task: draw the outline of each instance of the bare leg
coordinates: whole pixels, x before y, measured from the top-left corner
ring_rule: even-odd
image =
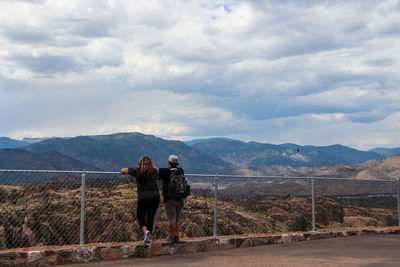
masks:
[[[177,224],[175,220],[170,220],[169,223],[170,232],[170,236],[173,237],[175,236]]]
[[[180,221],[174,221],[176,222],[175,235],[173,236],[178,236],[179,238],[180,226]]]

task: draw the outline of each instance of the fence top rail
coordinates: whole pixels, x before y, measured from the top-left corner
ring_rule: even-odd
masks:
[[[185,174],[189,177],[216,178],[228,178],[251,179],[279,179],[283,180],[287,179],[306,180],[312,180],[310,179],[319,180],[330,180],[353,181],[360,181],[383,182],[399,182],[400,179],[383,179],[361,178],[354,178],[350,177],[346,178],[334,177],[311,177],[289,176],[255,176],[233,175],[209,174]],[[0,173],[3,172],[18,173],[16,172],[22,173],[20,172],[29,173],[75,173],[80,174],[84,173],[89,174],[102,174],[123,175],[119,172],[95,171],[90,171],[84,170],[80,171],[56,170],[27,170],[5,169],[0,169]]]
[[[90,171],[84,170],[80,171],[68,170],[24,170],[6,169],[0,169],[0,172],[16,172],[35,173],[76,173],[99,174],[121,174],[120,172],[116,172],[98,171]]]
[[[233,178],[254,179],[279,179],[284,180],[284,179],[309,180],[313,179],[318,180],[338,180],[345,181],[343,180],[352,181],[365,181],[386,182],[395,182],[400,180],[398,179],[383,179],[361,178],[355,178],[347,177],[349,178],[333,177],[311,177],[289,176],[256,176],[234,175],[222,175],[216,174],[212,175],[206,174],[185,174],[186,176],[193,177],[215,178],[217,177],[220,178]]]

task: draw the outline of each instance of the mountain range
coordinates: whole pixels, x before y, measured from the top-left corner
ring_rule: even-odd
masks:
[[[15,170],[31,169],[35,170],[39,169],[44,170],[88,170],[99,170],[98,168],[91,165],[72,158],[61,154],[55,151],[50,151],[42,153],[34,153],[21,149],[0,149],[0,169],[17,169]]]
[[[16,140],[6,137],[0,137],[0,149],[11,148],[20,148],[25,146],[30,144],[24,141]]]
[[[139,133],[118,133],[110,135],[82,136],[67,139],[63,138],[57,138],[44,140],[24,147],[25,150],[35,153],[42,153],[52,151],[56,151],[67,156],[92,165],[102,170],[113,171],[118,171],[123,167],[134,167],[142,156],[146,155],[150,157],[158,167],[167,167],[169,154],[176,154],[180,159],[180,164],[186,171],[198,173],[227,173],[233,167],[221,159],[215,156],[204,153],[179,141],[167,140],[150,135],[146,135]]]
[[[370,179],[388,179],[395,180],[400,179],[400,156],[392,156],[392,157],[377,159],[370,160],[364,163],[359,164],[355,165],[347,164],[327,165],[323,166],[317,166],[306,168],[300,168],[295,172],[291,173],[291,176],[314,177],[330,177],[347,178]]]
[[[224,138],[199,139],[185,142],[163,139],[155,136],[138,133],[118,133],[107,135],[80,136],[68,138],[54,138],[20,141],[4,137],[0,139],[0,147],[11,146],[10,149],[0,149],[0,168],[7,169],[52,169],[56,168],[66,170],[79,169],[113,171],[118,171],[123,167],[135,167],[140,157],[146,155],[152,158],[157,167],[166,167],[168,156],[175,153],[180,159],[180,165],[184,168],[186,173],[212,174],[273,175],[294,172],[299,172],[300,168],[340,164],[360,164],[372,159],[379,159],[394,155],[400,155],[400,148],[392,149],[381,148],[370,151],[360,151],[343,145],[321,146],[302,146],[290,143],[278,145],[253,142],[246,142]],[[46,154],[56,152],[56,156],[51,157]],[[11,150],[18,150],[11,157]]]
[[[355,149],[340,145],[324,146],[319,147],[315,146],[301,146],[291,143],[279,145],[265,144],[254,142],[244,143],[240,141],[216,139],[195,143],[193,147],[203,152],[219,156],[220,158],[242,170],[251,170],[253,174],[261,174],[266,173],[273,174],[277,174],[288,171],[293,168],[337,164],[341,163],[354,164],[358,164],[376,158],[383,158],[383,155],[373,152],[360,151]]]

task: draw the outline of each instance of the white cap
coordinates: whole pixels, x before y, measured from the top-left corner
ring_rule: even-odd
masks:
[[[179,164],[178,161],[178,157],[175,155],[170,155],[168,161],[171,163],[178,165]]]

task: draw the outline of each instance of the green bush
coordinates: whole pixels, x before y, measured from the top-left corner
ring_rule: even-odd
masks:
[[[147,251],[146,247],[143,245],[138,245],[135,250],[135,257],[137,257],[141,258],[146,257]]]
[[[294,232],[304,232],[308,231],[312,229],[312,226],[310,222],[302,215],[295,218],[293,222],[289,225],[289,231]]]

